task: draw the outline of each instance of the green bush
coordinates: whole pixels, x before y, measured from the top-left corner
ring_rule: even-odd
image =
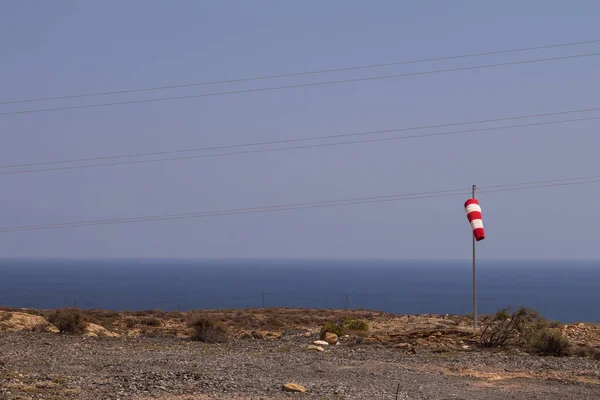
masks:
[[[569,354],[570,342],[557,331],[545,328],[543,328],[533,333],[527,338],[531,349],[536,352],[544,355],[563,356]]]
[[[362,320],[353,320],[343,317],[333,322],[327,322],[323,325],[321,329],[320,334],[321,339],[324,339],[326,332],[334,333],[339,336],[341,336],[347,332],[368,332],[369,328],[368,323]]]
[[[366,321],[360,320],[348,320],[344,322],[344,330],[353,331],[357,331],[366,332],[370,330],[369,325]]]
[[[327,332],[337,334],[335,335],[341,336],[343,333],[343,323],[340,321],[336,322],[328,322],[323,325],[320,332],[320,339],[324,339]]]
[[[193,333],[190,339],[207,343],[222,343],[228,341],[228,332],[227,327],[223,324],[204,317],[200,317],[191,321],[188,326],[193,329]]]
[[[81,334],[85,332],[86,324],[85,318],[79,309],[75,308],[68,308],[66,309],[56,309],[47,317],[48,321],[57,327],[61,333],[76,334]]]

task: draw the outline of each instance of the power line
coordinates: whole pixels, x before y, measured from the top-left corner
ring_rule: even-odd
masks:
[[[368,203],[372,202],[393,201],[406,198],[408,199],[419,198],[442,197],[448,195],[462,195],[467,192],[461,188],[457,190],[446,190],[431,192],[424,192],[408,194],[388,195],[369,197],[364,197],[349,199],[324,201],[305,203],[299,203],[246,208],[230,209],[217,211],[189,213],[170,214],[155,216],[150,216],[126,218],[122,218],[55,224],[35,225],[7,228],[0,229],[0,232],[13,229],[20,230],[43,229],[63,227],[73,227],[93,225],[100,225],[118,223],[125,223],[155,221],[167,219],[177,219],[196,218],[212,216],[229,215],[252,213],[274,211],[280,211],[298,209],[335,206]]]
[[[91,164],[59,167],[0,172],[0,175],[11,175],[32,173],[54,171],[60,171],[80,169],[84,169],[122,165],[133,165],[169,161],[219,157],[284,151],[337,146],[390,141],[423,138],[466,134],[470,133],[495,131],[509,129],[551,125],[596,120],[600,120],[600,116],[595,117],[579,118],[542,122],[483,128],[456,131],[440,132],[392,137],[378,138],[329,143],[276,148],[273,148],[232,152],[165,158],[145,160],[125,161],[110,163]]]
[[[225,145],[208,147],[173,150],[141,153],[134,153],[110,156],[105,156],[85,158],[52,161],[27,163],[7,165],[0,165],[0,169],[5,168],[31,167],[35,166],[63,164],[70,163],[96,161],[110,160],[139,157],[165,155],[206,151],[221,150],[235,148],[261,146],[302,142],[308,141],[340,138],[345,137],[365,136],[378,134],[418,130],[432,129],[437,128],[495,122],[552,116],[600,111],[600,107],[593,108],[535,114],[488,119],[432,125],[419,126],[354,133],[329,135],[290,139],[258,142],[242,144]]]
[[[600,39],[593,40],[546,45],[531,47],[476,53],[411,60],[395,62],[337,68],[271,75],[232,79],[202,82],[198,83],[184,84],[141,88],[79,94],[49,97],[42,97],[18,100],[1,101],[0,105],[58,100],[78,98],[121,94],[182,88],[220,84],[233,83],[291,77],[357,70],[421,63],[486,56],[554,48],[567,47],[579,45],[598,43]]]
[[[342,206],[422,199],[469,195],[470,191],[465,189],[451,189],[426,192],[366,197],[305,203],[266,206],[262,207],[243,208],[204,212],[171,214],[126,218],[120,218],[52,224],[20,226],[0,228],[0,233],[8,232],[25,231],[92,226],[135,223],[150,222],[169,220],[200,218],[219,216],[261,213]],[[509,191],[528,190],[543,188],[588,184],[600,182],[600,175],[595,176],[578,177],[510,184],[482,187],[477,193],[489,193]]]
[[[196,98],[219,96],[248,93],[263,92],[296,88],[321,86],[339,84],[370,81],[411,76],[430,75],[442,73],[491,68],[496,67],[536,63],[568,59],[596,56],[600,55],[600,53],[587,53],[583,54],[528,60],[490,64],[426,71],[396,74],[361,78],[327,81],[299,84],[240,90],[218,92],[190,95],[157,98],[93,104],[29,110],[13,111],[0,113],[0,116],[14,115],[82,109],[115,106],[122,105],[147,103]]]

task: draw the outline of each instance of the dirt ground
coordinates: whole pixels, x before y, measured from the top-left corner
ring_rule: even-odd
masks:
[[[600,399],[600,360],[588,355],[578,354],[562,357],[538,356],[517,348],[488,349],[478,346],[478,332],[471,329],[469,318],[443,315],[406,316],[363,311],[262,309],[211,311],[211,317],[227,325],[231,335],[229,342],[213,344],[190,341],[186,322],[190,315],[147,311],[138,315],[95,311],[87,314],[97,316],[85,335],[58,334],[55,327],[47,324],[44,311],[0,310],[0,399],[86,399],[244,400],[301,398],[310,399],[459,399]],[[318,338],[322,324],[342,316],[369,321],[369,332],[355,332],[339,337],[339,345],[322,345],[323,351],[308,348]],[[593,323],[555,326],[571,341],[573,348],[596,348],[600,342],[600,328]],[[307,390],[301,394],[282,392],[285,383],[298,383]]]

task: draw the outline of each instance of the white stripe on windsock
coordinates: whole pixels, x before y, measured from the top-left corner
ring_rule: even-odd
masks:
[[[466,207],[466,213],[468,214],[471,212],[480,212],[482,211],[480,205],[476,204],[471,204]]]
[[[483,228],[483,223],[481,219],[476,219],[471,221],[471,226],[474,231],[474,229]]]

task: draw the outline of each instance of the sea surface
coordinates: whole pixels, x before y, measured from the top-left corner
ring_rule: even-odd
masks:
[[[0,306],[46,308],[71,307],[125,310],[160,309],[167,311],[212,308],[286,307],[371,309],[404,314],[432,313],[443,314],[465,314],[472,311],[472,266],[470,260],[418,261],[341,260],[337,261],[301,260],[168,260],[120,259],[114,260],[0,259]],[[477,265],[478,313],[490,313],[504,307],[531,306],[547,318],[566,322],[588,321],[600,323],[600,261],[480,261]]]

